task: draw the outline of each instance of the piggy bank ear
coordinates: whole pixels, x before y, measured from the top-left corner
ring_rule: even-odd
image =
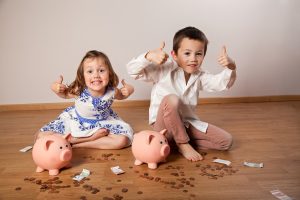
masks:
[[[164,129],[160,131],[160,135],[161,134],[165,136],[167,132],[167,129]]]
[[[147,141],[149,145],[155,136],[153,135],[148,135],[148,139],[147,137],[148,141]]]
[[[69,133],[63,136],[68,142],[70,141],[72,136],[71,133]]]
[[[54,143],[54,141],[52,140],[47,140],[45,144],[45,147],[44,147],[47,152],[49,148],[52,143]]]

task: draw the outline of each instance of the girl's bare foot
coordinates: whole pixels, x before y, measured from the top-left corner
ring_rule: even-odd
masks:
[[[194,162],[198,161],[203,160],[203,158],[200,153],[198,153],[189,143],[185,143],[183,144],[177,144],[179,152],[187,159]]]
[[[93,141],[100,138],[108,135],[108,131],[105,129],[99,129],[99,130],[89,137],[84,138],[80,138],[72,137],[71,138],[69,142],[72,144],[75,144],[83,142]]]

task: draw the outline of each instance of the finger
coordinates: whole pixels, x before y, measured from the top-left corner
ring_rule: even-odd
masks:
[[[159,48],[161,50],[163,50],[165,46],[165,42],[163,41],[162,41]]]
[[[124,79],[122,79],[121,83],[124,87],[126,84],[126,83]]]
[[[128,94],[128,90],[126,88],[122,88],[121,91],[122,95],[127,96]]]
[[[225,44],[222,48],[221,56],[222,55],[227,55],[227,50]]]
[[[63,77],[64,76],[60,75],[56,82],[58,83],[62,83],[63,81]]]

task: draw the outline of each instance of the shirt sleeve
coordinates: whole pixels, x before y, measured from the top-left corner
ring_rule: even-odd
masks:
[[[142,80],[148,82],[157,82],[160,72],[160,67],[149,61],[145,58],[146,53],[142,54],[136,58],[133,58],[127,65],[127,70],[130,76],[137,80]]]
[[[227,68],[226,67],[223,71],[217,74],[211,74],[207,72],[203,72],[201,79],[202,90],[209,92],[213,92],[222,91],[228,89],[232,86],[236,79],[236,72],[235,70],[231,70]]]

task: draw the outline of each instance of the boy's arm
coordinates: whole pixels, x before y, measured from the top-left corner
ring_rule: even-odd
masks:
[[[117,87],[115,90],[115,99],[120,100],[122,100],[128,98],[134,91],[134,87],[132,85],[125,83],[124,78],[121,82],[123,86],[123,87],[119,89]]]
[[[202,85],[202,89],[209,92],[222,91],[228,89],[233,85],[236,79],[236,65],[234,61],[228,56],[226,49],[226,47],[224,46],[218,60],[219,64],[226,68],[221,72],[217,74],[212,74],[205,72],[202,76],[201,81]]]
[[[59,79],[52,83],[51,88],[52,91],[58,96],[65,99],[68,99],[76,97],[75,95],[67,93],[67,86],[61,82],[63,82],[63,77],[64,76],[60,75]]]
[[[226,88],[229,89],[234,83],[236,79],[236,66],[235,61],[228,56],[227,51],[225,46],[223,46],[222,49],[221,54],[218,60],[219,64],[225,67],[226,67],[231,70],[231,74],[228,82]]]
[[[160,65],[164,64],[166,62],[168,58],[168,54],[166,54],[163,50],[165,44],[164,41],[158,49],[151,50],[146,53],[141,55],[138,57],[131,60],[127,65],[127,70],[130,76],[138,80],[141,80],[155,82],[156,77],[157,79],[157,74],[160,70]]]
[[[228,56],[227,51],[225,46],[223,46],[222,49],[221,53],[218,59],[219,64],[230,69],[230,70],[234,70],[236,69],[236,65],[234,61],[235,60],[233,60]]]

